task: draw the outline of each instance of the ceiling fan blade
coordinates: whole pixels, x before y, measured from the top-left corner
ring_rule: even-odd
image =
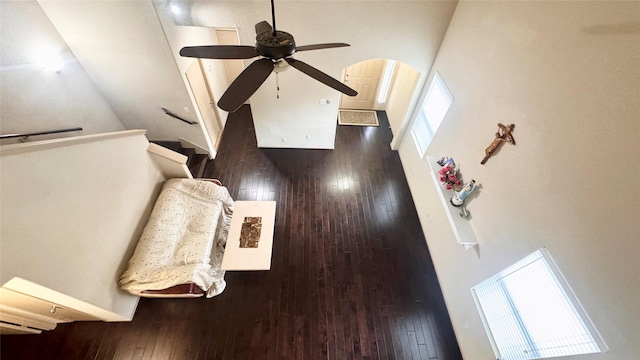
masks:
[[[209,46],[201,46],[183,47],[180,51],[180,55],[184,57],[204,58],[215,59],[249,59],[258,56],[258,54],[253,46],[231,45],[211,45]]]
[[[310,45],[298,46],[296,47],[296,51],[304,51],[321,49],[332,48],[343,47],[347,47],[351,45],[344,43],[325,43],[323,44],[314,44]]]
[[[252,62],[230,85],[218,102],[218,106],[222,109],[229,112],[234,112],[258,89],[271,73],[275,65],[271,59],[263,58]]]
[[[328,86],[337,90],[349,96],[356,96],[358,93],[354,90],[339,81],[315,68],[301,61],[291,58],[285,58],[286,62],[293,67],[313,78],[323,83]]]
[[[272,32],[273,29],[272,28],[270,24],[266,21],[261,21],[255,25],[256,35],[265,32]]]

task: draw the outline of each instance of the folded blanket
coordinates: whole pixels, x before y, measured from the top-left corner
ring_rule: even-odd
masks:
[[[220,268],[232,215],[234,202],[226,188],[207,181],[188,179],[170,179],[164,184],[132,257],[129,261],[127,270],[120,277],[120,288],[135,294],[145,290],[159,290],[186,283],[194,283],[207,292],[207,297],[212,297],[221,293],[225,287],[224,272]]]

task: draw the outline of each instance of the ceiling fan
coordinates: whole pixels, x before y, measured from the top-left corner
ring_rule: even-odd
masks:
[[[218,45],[185,47],[180,50],[180,56],[187,57],[217,59],[248,59],[261,56],[240,73],[225,92],[218,102],[218,106],[225,111],[234,112],[264,83],[274,68],[282,63],[282,59],[292,67],[319,81],[324,84],[349,96],[356,96],[357,92],[336,79],[305,63],[290,57],[296,52],[339,47],[346,47],[351,45],[344,43],[330,43],[296,46],[293,36],[287,32],[276,30],[274,0],[271,0],[271,7],[273,28],[267,21],[261,21],[255,25],[256,37],[256,46],[230,45]]]

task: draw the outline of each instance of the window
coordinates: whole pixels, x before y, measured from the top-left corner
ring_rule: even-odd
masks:
[[[396,63],[395,60],[386,60],[385,63],[386,63],[384,72],[382,78],[382,82],[380,86],[380,90],[378,94],[377,103],[386,103],[389,89],[390,88],[391,80]]]
[[[544,247],[471,289],[475,301],[497,359],[503,360],[520,359],[535,359],[591,353],[607,351],[606,346],[572,292]]]
[[[421,157],[423,157],[429,144],[438,128],[443,120],[453,100],[453,98],[438,73],[436,73],[428,91],[426,97],[413,126],[411,133],[419,153]]]

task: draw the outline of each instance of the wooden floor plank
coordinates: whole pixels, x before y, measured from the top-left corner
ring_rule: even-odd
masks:
[[[244,106],[229,117],[216,159],[206,164],[204,177],[221,179],[236,200],[275,200],[277,204],[272,265],[270,272],[226,272],[227,287],[222,294],[210,299],[141,299],[133,321],[128,323],[79,322],[59,325],[57,329],[38,335],[1,336],[2,359],[68,359],[80,358],[91,359],[302,359],[462,359],[398,155],[388,148],[392,138],[385,112],[378,112],[380,127],[338,126],[334,150],[257,149],[250,108]]]

